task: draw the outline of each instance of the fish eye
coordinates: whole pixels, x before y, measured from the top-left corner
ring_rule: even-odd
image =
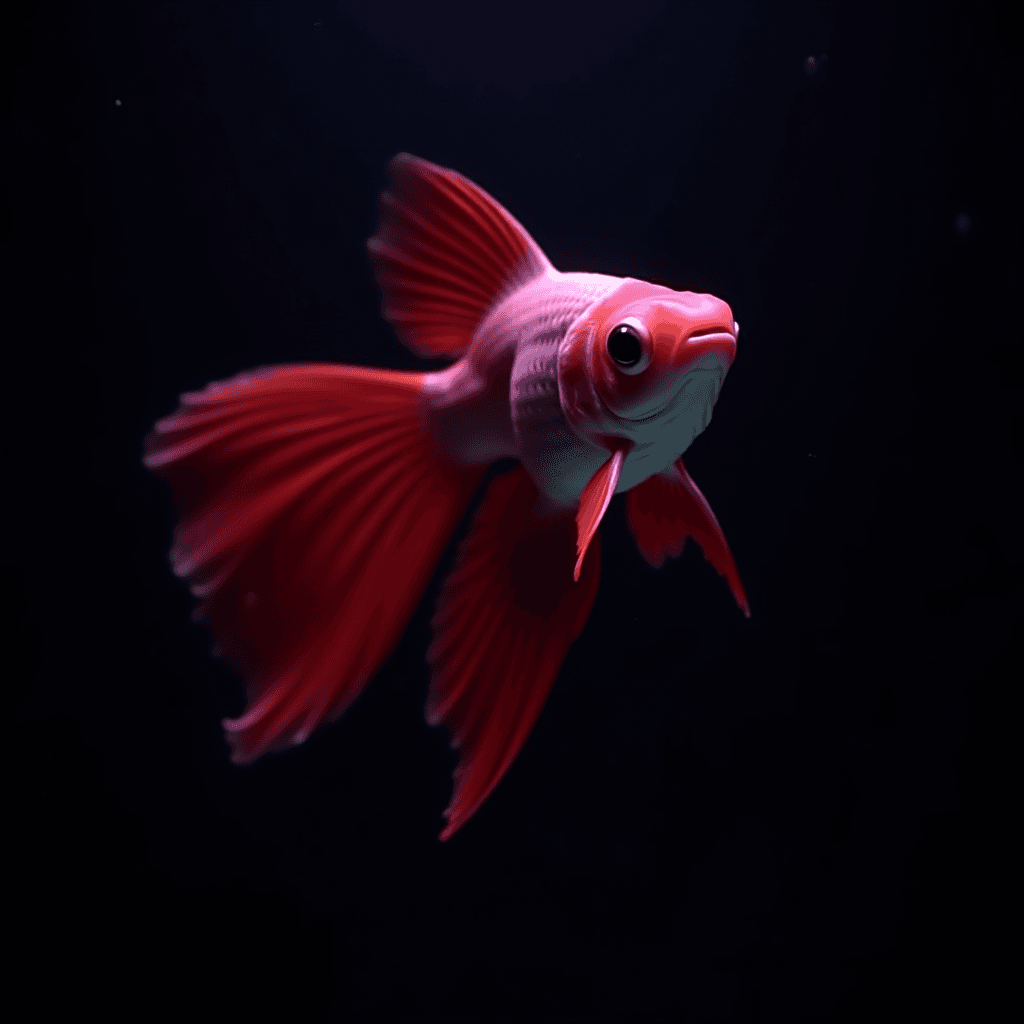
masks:
[[[640,338],[634,329],[625,323],[614,328],[609,334],[607,342],[608,353],[617,366],[627,370],[636,367],[640,362],[643,356],[643,348]]]

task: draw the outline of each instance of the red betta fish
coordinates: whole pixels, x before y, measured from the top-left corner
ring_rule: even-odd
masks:
[[[265,367],[181,396],[180,409],[158,423],[146,442],[145,464],[169,480],[180,516],[170,561],[201,602],[194,617],[210,626],[218,652],[242,674],[249,697],[244,714],[222,722],[237,764],[298,743],[349,707],[394,649],[490,463],[513,456],[521,465],[493,479],[439,596],[431,647],[426,721],[447,726],[460,757],[442,841],[454,834],[481,806],[522,748],[573,641],[580,635],[595,600],[600,572],[599,524],[614,493],[627,492],[627,520],[643,557],[656,568],[693,536],[749,617],[747,598],[723,532],[680,457],[706,425],[735,352],[738,327],[726,302],[709,295],[678,291],[634,279],[557,271],[521,225],[490,195],[452,171],[403,153],[392,161],[377,234],[367,243],[383,295],[383,313],[405,345],[420,356],[456,360],[439,372],[403,372],[325,364]]]

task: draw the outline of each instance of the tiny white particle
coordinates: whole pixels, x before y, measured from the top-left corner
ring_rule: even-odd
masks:
[[[115,106],[120,107],[122,104],[120,100],[121,99],[115,99]]]

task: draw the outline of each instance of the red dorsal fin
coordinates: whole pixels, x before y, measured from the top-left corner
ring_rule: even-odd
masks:
[[[493,480],[459,553],[455,568],[442,588],[434,623],[435,638],[427,654],[433,672],[426,709],[428,724],[445,723],[452,735],[452,746],[460,752],[453,796],[445,815],[448,822],[440,837],[445,841],[459,829],[484,802],[518,754],[537,719],[572,642],[581,634],[596,597],[600,573],[600,542],[593,543],[578,584],[573,582],[574,524],[570,514],[546,519],[539,514],[537,489],[522,467]]]
[[[578,580],[587,548],[595,534],[603,516],[617,487],[625,457],[625,451],[620,449],[597,471],[583,490],[577,515],[577,559],[574,572],[574,579]]]
[[[382,195],[380,225],[367,244],[384,298],[382,311],[408,349],[424,357],[458,356],[468,348],[472,334],[490,306],[504,292],[552,268],[541,249],[504,207],[472,182],[453,171],[403,152],[394,157],[390,165],[391,188]]]
[[[708,562],[726,579],[737,604],[746,617],[750,617],[749,603],[737,568],[722,529],[708,503],[690,476],[680,458],[668,470],[649,478],[630,490],[627,497],[627,519],[642,556],[655,568],[660,568],[667,555],[678,558],[688,537],[694,537]]]

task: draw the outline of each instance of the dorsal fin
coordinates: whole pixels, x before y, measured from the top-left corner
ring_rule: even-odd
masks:
[[[498,296],[552,268],[539,246],[502,205],[469,180],[455,172],[402,152],[390,162],[391,188],[382,194],[380,225],[367,244],[383,294],[383,316],[391,323],[404,345],[420,356],[458,356],[468,348],[473,332]]]

